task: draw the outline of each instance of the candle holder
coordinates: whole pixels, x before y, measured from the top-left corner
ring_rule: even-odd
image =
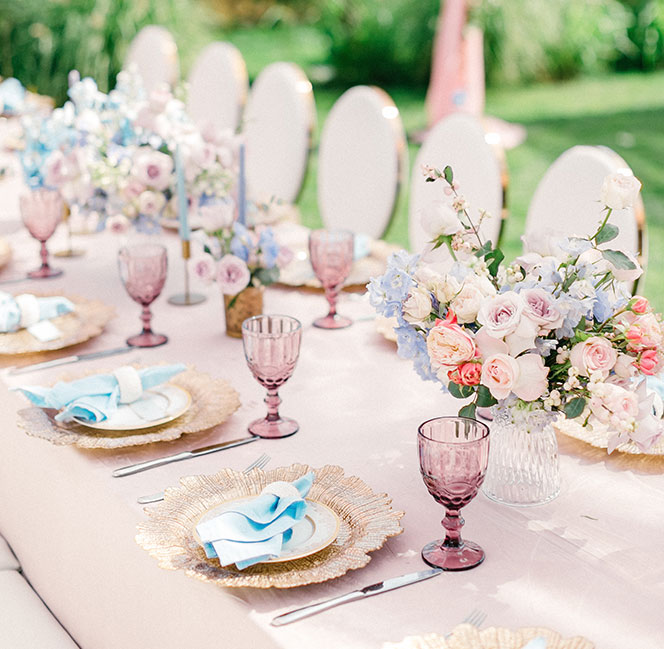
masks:
[[[178,293],[168,298],[168,302],[173,305],[182,306],[186,306],[198,304],[203,302],[207,299],[206,296],[198,293],[191,293],[189,286],[189,278],[188,261],[191,256],[190,243],[188,240],[182,240],[182,255],[184,262],[184,274],[185,284],[184,293]]]
[[[66,226],[67,238],[67,248],[53,252],[54,256],[61,258],[78,257],[85,254],[85,250],[73,248],[72,243],[72,236],[70,216],[70,210],[69,206],[65,204],[63,214],[63,220]]]

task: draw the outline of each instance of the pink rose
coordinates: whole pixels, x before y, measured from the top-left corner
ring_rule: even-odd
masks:
[[[241,259],[233,255],[227,254],[220,261],[218,267],[217,280],[223,293],[227,295],[235,295],[248,286],[250,281],[250,272],[245,262]]]
[[[468,362],[461,365],[449,373],[450,380],[460,385],[471,386],[480,384],[482,367],[480,363],[472,362]]]
[[[136,180],[151,189],[162,191],[168,188],[172,180],[173,164],[172,158],[167,154],[154,150],[149,147],[140,147],[134,156],[133,164],[131,173]]]
[[[130,225],[130,221],[124,215],[120,214],[115,215],[110,217],[106,220],[106,229],[111,232],[115,234],[123,234],[129,229]]]
[[[635,313],[640,315],[644,314],[648,312],[650,307],[649,302],[645,297],[639,296],[634,296],[630,302],[629,307],[631,311]]]
[[[543,289],[539,288],[533,288],[522,291],[521,294],[525,302],[523,314],[539,326],[539,333],[544,334],[560,327],[564,319],[563,315],[557,307],[556,302],[552,295]]]
[[[217,273],[217,264],[214,258],[208,253],[203,253],[191,258],[189,262],[189,266],[193,275],[204,283],[210,283],[214,280]]]
[[[127,183],[123,187],[122,191],[124,195],[128,200],[132,200],[138,198],[138,196],[146,190],[146,186],[134,179],[129,179]]]
[[[276,265],[280,270],[289,265],[294,258],[294,254],[292,250],[285,246],[280,246],[276,261]]]
[[[619,354],[613,369],[616,375],[622,379],[631,379],[636,373],[636,369],[635,358],[627,354]]]
[[[617,360],[617,352],[613,347],[610,341],[605,338],[594,336],[574,345],[570,353],[570,362],[583,376],[589,376],[595,371],[601,372],[604,377],[608,376],[609,372],[614,368]]]
[[[493,297],[486,298],[483,302],[479,310],[477,317],[478,322],[483,325],[486,332],[491,336],[497,338],[502,338],[515,332],[520,323],[523,310],[525,305],[522,297],[518,294],[512,291],[507,292]]]
[[[482,367],[481,383],[489,389],[493,397],[500,400],[506,398],[512,393],[520,399],[527,401],[535,401],[543,395],[547,387],[548,368],[544,366],[542,357],[537,354],[524,354],[516,359],[506,354],[497,353],[486,359]]]
[[[511,393],[519,374],[519,368],[516,359],[506,354],[499,353],[487,358],[482,366],[481,377],[481,383],[489,389],[493,397],[500,400],[507,398]]]
[[[635,350],[646,348],[656,348],[661,346],[663,341],[662,332],[662,325],[654,314],[650,313],[646,313],[635,318],[632,322],[630,327],[625,334],[629,341],[628,347]]]
[[[637,364],[638,369],[644,374],[651,376],[656,375],[660,371],[662,363],[657,350],[653,349],[647,349],[641,354]]]
[[[476,357],[477,349],[471,334],[448,318],[444,320],[437,320],[434,327],[430,330],[427,336],[427,349],[432,368],[440,371],[438,375],[442,381],[447,382],[447,373],[461,364],[472,360]]]

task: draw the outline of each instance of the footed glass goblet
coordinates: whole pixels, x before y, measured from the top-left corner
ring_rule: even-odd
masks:
[[[20,209],[23,222],[31,235],[41,243],[41,265],[38,269],[28,272],[28,277],[34,279],[56,277],[61,275],[63,271],[59,269],[53,269],[48,262],[48,251],[45,243],[53,234],[63,215],[63,202],[59,192],[43,189],[38,189],[20,197]]]
[[[475,496],[484,479],[487,468],[489,449],[489,428],[484,424],[472,419],[460,417],[440,417],[423,422],[418,429],[418,444],[421,474],[428,490],[435,500],[446,508],[446,516],[441,522],[446,531],[445,538],[431,542],[422,549],[422,557],[430,565],[451,571],[466,570],[478,565],[485,559],[485,553],[478,544],[461,539],[461,531],[464,521],[460,514],[460,509],[469,503]]]
[[[315,274],[323,286],[329,306],[329,312],[326,316],[316,319],[313,324],[320,328],[334,329],[347,327],[352,324],[352,320],[337,314],[336,305],[338,295],[352,267],[354,252],[354,236],[352,232],[341,230],[315,230],[310,233],[309,240],[310,259]]]
[[[259,315],[244,320],[242,327],[243,344],[246,361],[253,375],[260,384],[267,389],[266,403],[268,411],[266,417],[251,422],[248,429],[251,434],[265,438],[280,438],[289,436],[299,431],[299,425],[295,420],[279,416],[279,407],[281,400],[277,391],[291,376],[299,356],[301,337],[301,323],[295,318],[279,315]]]
[[[120,275],[126,289],[131,298],[143,306],[141,317],[143,327],[142,332],[127,339],[127,344],[131,346],[144,347],[153,347],[165,344],[168,340],[167,336],[154,333],[151,328],[151,322],[152,314],[149,306],[160,294],[165,284],[167,273],[167,252],[165,246],[147,243],[124,247],[120,249],[118,259]]]

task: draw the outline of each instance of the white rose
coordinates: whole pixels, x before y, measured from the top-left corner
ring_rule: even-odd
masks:
[[[403,305],[404,315],[404,319],[411,324],[419,324],[429,316],[432,310],[432,305],[430,293],[424,289],[419,287],[415,287],[410,289],[408,296]]]
[[[452,235],[463,229],[462,225],[455,210],[447,202],[440,200],[434,200],[426,207],[421,210],[421,224],[426,233],[434,240],[442,235]]]
[[[461,290],[452,301],[450,305],[456,316],[459,323],[462,324],[474,322],[483,300],[484,296],[477,286],[465,282]]]
[[[427,266],[422,266],[416,271],[415,278],[419,285],[432,293],[441,304],[448,304],[460,290],[460,284],[453,276],[438,273]]]
[[[604,180],[601,190],[600,197],[603,204],[612,209],[617,210],[633,206],[641,188],[641,183],[631,173],[627,173],[623,171],[608,175]]]

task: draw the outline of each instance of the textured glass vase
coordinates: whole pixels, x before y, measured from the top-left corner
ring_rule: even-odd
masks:
[[[491,443],[488,467],[483,487],[484,494],[495,501],[514,506],[526,506],[542,504],[554,499],[560,491],[560,482],[557,439],[552,425],[558,414],[540,410],[527,411],[516,410],[511,406],[500,403],[492,408],[494,418],[491,427]]]

